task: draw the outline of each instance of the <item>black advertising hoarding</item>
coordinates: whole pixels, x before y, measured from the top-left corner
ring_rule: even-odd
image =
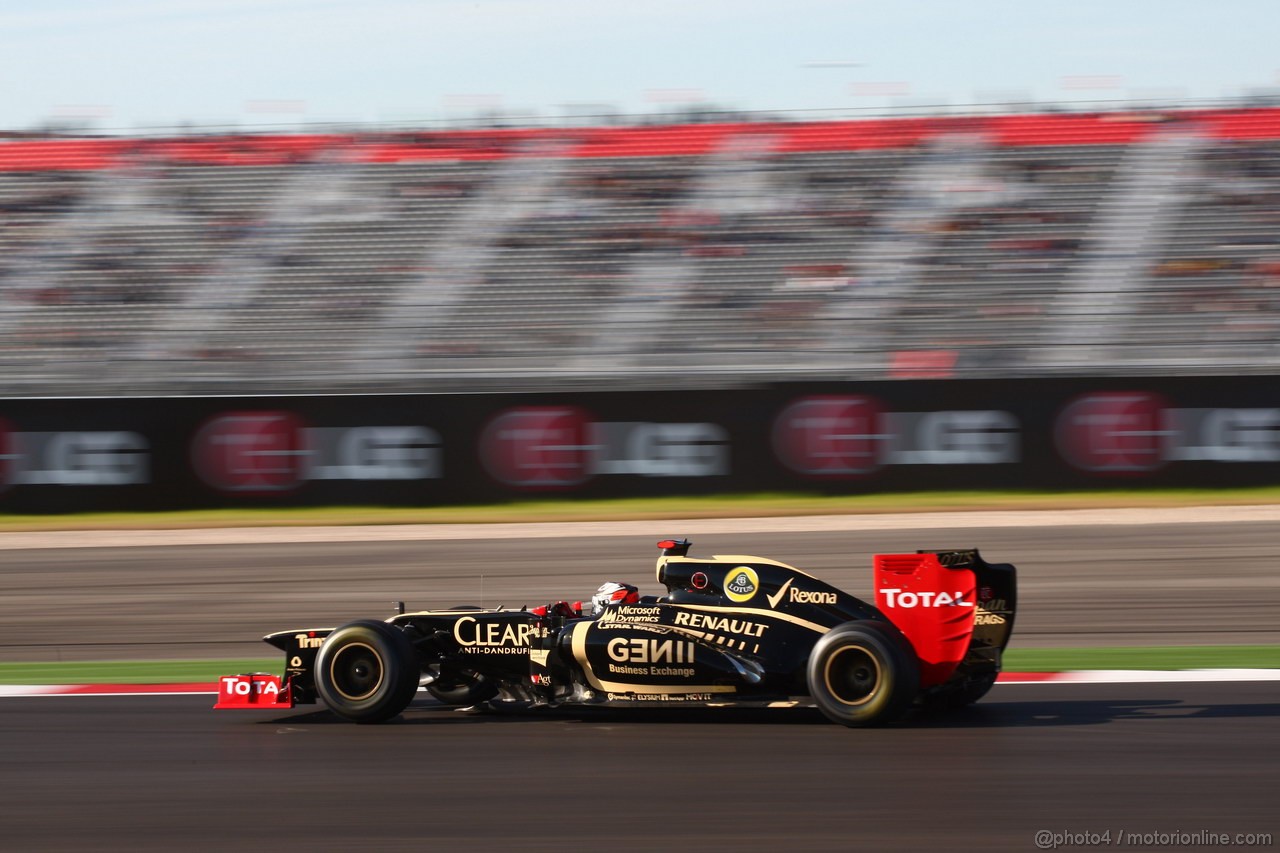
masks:
[[[820,383],[773,385],[753,389],[536,394],[0,400],[0,511],[51,512],[280,505],[442,505],[540,496],[583,497],[696,494],[775,490],[838,493],[941,489],[1238,486],[1280,483],[1280,385],[1274,377],[1200,377],[1192,378]]]

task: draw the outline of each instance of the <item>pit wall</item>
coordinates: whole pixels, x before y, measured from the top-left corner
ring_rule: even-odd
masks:
[[[1259,486],[1280,483],[1280,384],[1275,377],[1221,377],[779,384],[752,389],[603,393],[0,400],[0,511],[20,513],[307,505],[436,505],[478,503],[539,496],[592,498],[786,491],[838,494],[930,490]]]

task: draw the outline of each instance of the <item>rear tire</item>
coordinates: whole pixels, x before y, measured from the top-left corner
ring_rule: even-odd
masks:
[[[807,670],[807,678],[810,694],[823,714],[833,721],[849,727],[863,727],[883,724],[899,718],[912,703],[919,689],[919,668],[914,653],[901,635],[893,627],[874,621],[862,620],[842,624],[822,636],[812,649]]]
[[[382,722],[399,714],[409,705],[418,687],[419,673],[416,652],[402,631],[383,622],[362,620],[340,627],[327,637],[316,658],[314,671],[317,694],[336,715],[360,723]]]

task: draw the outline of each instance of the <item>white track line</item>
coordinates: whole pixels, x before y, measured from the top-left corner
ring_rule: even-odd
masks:
[[[1192,524],[1205,523],[1280,522],[1280,505],[1089,509],[1038,511],[981,511],[659,520],[469,524],[415,524],[143,530],[0,532],[0,550],[160,546],[249,545],[293,543],[573,538],[585,537],[698,535],[740,533],[834,532],[900,530]]]
[[[1201,669],[1169,671],[1123,670],[1101,670],[1046,673],[1010,673],[1018,680],[999,680],[998,686],[1033,684],[1122,684],[1280,681],[1280,669],[1238,669]],[[169,691],[158,689],[162,685],[145,686],[80,684],[76,685],[0,685],[0,698],[55,696],[92,696],[96,697],[133,696],[218,695],[213,683],[206,688],[195,685],[174,685],[176,689]]]
[[[1174,682],[1178,683],[1195,682],[1274,681],[1280,681],[1280,669],[1202,669],[1198,670],[1164,671],[1130,671],[1118,670],[1078,671],[1062,673],[1057,681],[1063,683],[1151,683]]]

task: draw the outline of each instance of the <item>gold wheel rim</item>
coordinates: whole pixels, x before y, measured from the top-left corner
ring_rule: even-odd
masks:
[[[382,684],[385,677],[385,669],[381,656],[376,649],[366,643],[357,642],[345,645],[336,652],[330,660],[328,670],[330,681],[336,691],[344,698],[350,701],[359,701],[367,699],[377,693]],[[356,652],[361,649],[367,650],[377,668],[377,679],[371,688],[361,694],[352,694],[343,689],[342,681],[347,679],[340,679],[336,667],[346,654]]]
[[[866,704],[877,694],[882,681],[882,673],[879,661],[866,647],[859,645],[846,645],[827,658],[824,668],[824,679],[828,693],[838,702],[849,707],[858,707]],[[849,653],[859,654],[863,660],[854,662],[851,666],[863,666],[874,676],[870,687],[862,697],[852,701],[842,697],[842,691],[836,688],[832,679],[833,667],[840,657]]]

